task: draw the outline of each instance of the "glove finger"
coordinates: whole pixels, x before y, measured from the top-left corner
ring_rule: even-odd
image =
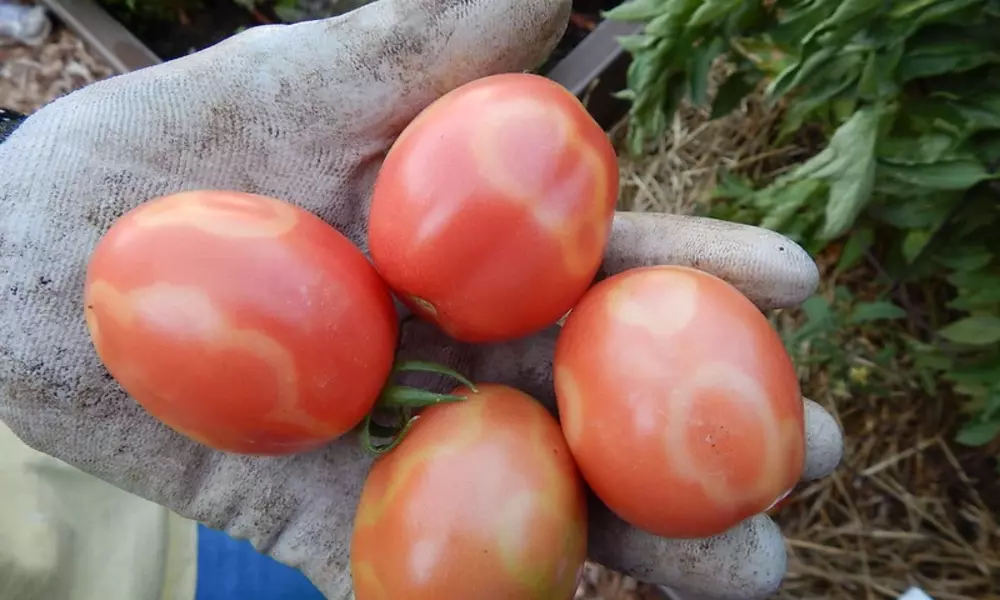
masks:
[[[819,404],[809,399],[804,399],[806,439],[806,452],[805,465],[801,479],[805,482],[822,478],[831,474],[841,461],[843,454],[843,433],[839,424],[833,416]]]
[[[778,588],[786,571],[787,557],[783,538],[777,525],[765,515],[758,515],[719,535],[703,539],[667,539],[654,536],[631,527],[594,499],[590,504],[589,556],[593,561],[646,582],[667,586],[683,594],[688,593],[720,600],[748,600],[767,597]]]
[[[795,306],[813,294],[819,284],[819,273],[814,261],[799,245],[781,235],[766,229],[705,218],[654,213],[620,213],[616,216],[601,275],[608,276],[635,267],[667,264],[694,267],[718,276],[736,287],[763,310]]]

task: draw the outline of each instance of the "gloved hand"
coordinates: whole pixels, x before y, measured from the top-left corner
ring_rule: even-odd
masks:
[[[349,543],[354,508],[370,462],[354,439],[344,439],[314,453],[278,458],[234,456],[213,452],[164,427],[124,395],[103,368],[89,341],[83,317],[82,288],[88,254],[116,217],[149,198],[186,189],[219,188],[259,193],[295,202],[325,219],[365,249],[366,200],[381,157],[404,126],[432,100],[459,85],[484,75],[534,68],[550,53],[568,21],[569,0],[383,0],[337,19],[251,29],[209,49],[163,65],[96,83],[50,104],[31,116],[0,148],[0,417],[29,445],[183,515],[246,539],[284,563],[299,567],[332,599],[350,598]],[[801,248],[781,236],[758,229],[706,220],[659,215],[619,214],[602,272],[658,263],[696,266],[730,281],[764,309],[796,305],[817,286],[817,268]],[[721,598],[756,598],[774,590],[785,571],[785,552],[779,529],[762,515],[710,540],[676,541],[658,539],[630,528],[597,505],[592,510],[591,558],[642,579]],[[551,400],[551,358],[555,329],[518,343],[481,347],[455,344],[426,324],[410,319],[404,321],[401,354],[450,364],[476,380],[509,383],[545,400]],[[841,455],[841,434],[831,416],[807,400],[808,453],[805,480],[829,474]]]

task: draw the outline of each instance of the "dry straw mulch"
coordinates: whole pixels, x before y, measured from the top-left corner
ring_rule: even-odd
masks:
[[[946,391],[933,395],[920,392],[909,376],[905,357],[896,358],[888,367],[879,367],[859,357],[876,353],[882,337],[890,335],[884,327],[872,330],[869,337],[845,341],[845,358],[862,373],[868,371],[890,383],[882,393],[850,394],[844,382],[832,380],[822,369],[799,369],[805,390],[829,409],[845,430],[845,455],[841,467],[828,479],[810,484],[797,492],[795,501],[780,514],[789,553],[789,571],[779,597],[790,599],[811,598],[892,599],[911,586],[920,587],[936,600],[983,600],[1000,598],[1000,473],[997,468],[1000,441],[982,449],[959,446],[952,441],[961,420],[961,400]],[[875,278],[869,268],[863,268],[835,283],[849,287],[858,297],[871,297]],[[832,287],[831,270],[836,257],[831,255],[819,257],[820,268],[828,274],[826,288]],[[791,312],[782,318],[793,321],[799,317]]]
[[[994,458],[1000,447],[972,450],[951,444],[958,416],[956,399],[945,395],[926,397],[906,389],[879,396],[850,397],[820,370],[802,371],[804,388],[835,415],[845,431],[846,452],[842,465],[833,476],[804,487],[779,517],[788,538],[789,572],[779,598],[892,599],[912,585],[920,586],[937,600],[1000,600],[1000,533],[996,524],[1000,508],[1000,486]],[[671,131],[648,156],[635,160],[623,158],[621,207],[626,210],[701,213],[720,166],[761,175],[801,157],[801,147],[771,148],[778,110],[755,97],[738,114],[710,123],[703,111],[685,106]],[[89,82],[109,76],[112,71],[88,51],[84,43],[59,26],[41,48],[0,47],[0,105],[27,112]],[[580,600],[666,600],[661,591],[589,564],[585,583],[576,597]],[[839,282],[864,288],[863,273],[854,281]]]
[[[21,46],[0,46],[0,106],[28,113],[51,101],[86,84],[108,77],[113,74],[112,69],[92,53],[82,41],[64,28],[56,27],[46,43],[36,48]]]

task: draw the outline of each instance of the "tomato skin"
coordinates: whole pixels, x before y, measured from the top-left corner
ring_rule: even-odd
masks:
[[[121,217],[100,240],[88,264],[84,294],[87,324],[96,351],[111,374],[138,403],[171,428],[214,449],[238,453],[278,455],[318,448],[348,431],[368,414],[392,368],[399,325],[390,292],[366,258],[347,238],[307,211],[281,201],[256,195],[219,191],[193,191],[152,199]]]
[[[585,561],[587,524],[584,487],[556,420],[536,400],[508,386],[485,384],[465,401],[426,408],[399,446],[376,460],[363,489],[355,518],[351,552],[351,567],[356,600],[433,600],[465,598],[481,600],[570,600],[575,592],[577,576]],[[462,387],[455,394],[470,393]]]
[[[596,284],[570,314],[557,341],[554,363],[555,388],[563,432],[587,483],[610,509],[634,526],[661,537],[678,538],[706,537],[724,532],[741,521],[762,512],[797,483],[805,463],[804,409],[796,374],[780,338],[759,310],[733,286],[707,273],[689,268],[665,266],[632,269]]]
[[[575,96],[551,80],[531,74],[501,74],[477,80],[448,93],[423,111],[404,131],[388,154],[375,183],[369,220],[369,246],[372,260],[388,284],[415,313],[431,321],[453,337],[466,342],[493,342],[526,336],[553,324],[575,304],[595,278],[607,245],[618,192],[618,164],[610,139]]]

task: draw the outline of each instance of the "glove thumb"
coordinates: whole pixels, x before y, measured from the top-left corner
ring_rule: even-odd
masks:
[[[337,18],[289,25],[280,35],[269,36],[261,27],[246,33],[261,35],[260,54],[280,55],[290,70],[287,79],[300,82],[298,89],[313,89],[316,103],[335,103],[339,114],[353,116],[354,134],[381,139],[395,136],[428,104],[456,87],[480,77],[505,72],[527,71],[538,67],[552,51],[565,30],[571,9],[570,0],[380,0]],[[336,65],[333,82],[320,74]]]

